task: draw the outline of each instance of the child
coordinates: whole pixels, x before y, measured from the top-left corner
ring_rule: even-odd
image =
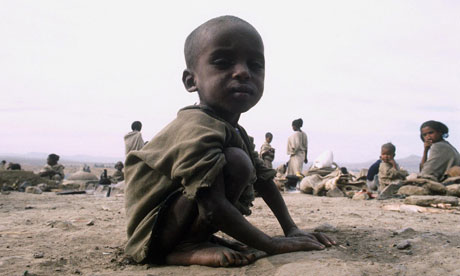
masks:
[[[387,143],[381,146],[381,155],[380,157],[381,161],[379,167],[378,177],[379,187],[379,192],[382,193],[385,188],[391,184],[397,184],[407,176],[407,172],[403,170],[400,170],[399,166],[394,159],[396,150],[395,146],[391,143]]]
[[[265,135],[265,141],[263,145],[261,147],[259,157],[263,160],[265,165],[269,168],[271,169],[272,167],[272,163],[274,159],[275,155],[275,150],[270,144],[273,138],[273,137],[272,133],[268,132]]]
[[[125,148],[125,154],[127,155],[130,151],[135,150],[140,150],[144,145],[145,144],[141,134],[142,124],[140,121],[134,121],[131,126],[132,131],[128,133],[124,136]]]
[[[265,167],[255,152],[252,141],[238,122],[240,115],[253,107],[262,96],[264,84],[264,49],[260,34],[248,23],[231,15],[209,20],[193,31],[187,38],[185,45],[186,68],[182,78],[186,91],[198,93],[200,104],[180,109],[176,119],[168,125],[149,143],[141,151],[134,151],[129,154],[125,163],[125,173],[127,184],[125,196],[128,240],[125,252],[139,262],[165,263],[176,265],[238,266],[249,264],[255,260],[255,255],[246,251],[247,247],[241,244],[231,244],[212,235],[219,230],[247,245],[270,254],[307,250],[319,250],[336,243],[322,233],[309,233],[299,230],[290,216],[283,199],[272,180],[275,172]],[[243,216],[251,213],[249,208],[254,197],[254,188],[274,212],[286,237],[270,237],[248,222]]]
[[[64,172],[64,166],[58,163],[60,157],[53,153],[48,155],[47,160],[47,165],[44,166],[39,172],[39,176],[42,177],[49,177],[49,178],[54,180],[59,181],[63,180],[65,175]]]

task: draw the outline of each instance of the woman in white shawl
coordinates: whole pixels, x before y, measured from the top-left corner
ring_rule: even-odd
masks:
[[[436,181],[442,181],[450,168],[460,165],[460,156],[457,150],[448,142],[444,139],[448,137],[448,127],[444,124],[440,122],[431,120],[423,123],[420,128],[420,136],[424,144],[424,151],[420,166],[420,176],[424,178],[429,178]]]
[[[290,157],[287,170],[287,175],[292,175],[301,176],[304,161],[306,164],[308,161],[307,156],[308,144],[307,135],[300,129],[303,125],[303,119],[297,119],[292,122],[292,126],[294,133],[288,138],[287,153]]]

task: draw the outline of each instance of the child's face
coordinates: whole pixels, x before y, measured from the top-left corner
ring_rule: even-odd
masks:
[[[273,138],[272,136],[270,136],[266,137],[266,139],[267,143],[271,143]]]
[[[442,138],[442,133],[433,129],[434,128],[429,127],[425,127],[421,129],[421,134],[425,142],[430,141],[431,143],[435,143],[440,141],[444,138]]]
[[[386,148],[382,148],[381,153],[381,159],[382,161],[387,163],[391,160],[393,160],[395,155],[391,150]]]
[[[215,112],[223,118],[231,122],[238,119],[241,113],[248,111],[251,108],[259,101],[263,93],[265,68],[263,44],[259,37],[253,30],[242,24],[235,24],[218,28],[213,28],[202,35],[201,48],[200,54],[192,72],[195,82],[195,87],[192,89],[188,88],[189,91],[198,91],[200,99],[200,103],[209,107]]]

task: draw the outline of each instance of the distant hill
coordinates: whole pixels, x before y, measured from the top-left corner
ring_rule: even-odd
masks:
[[[99,163],[106,164],[112,164],[120,161],[124,162],[124,157],[117,158],[113,157],[98,156],[82,155],[60,155],[60,159],[59,162],[63,164],[81,164],[85,163],[92,164],[92,163],[99,164]],[[0,160],[5,160],[8,162],[14,162],[22,164],[38,165],[42,165],[46,164],[48,153],[32,152],[31,153],[21,154],[0,154]]]

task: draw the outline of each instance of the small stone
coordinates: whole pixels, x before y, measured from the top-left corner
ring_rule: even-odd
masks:
[[[415,232],[416,231],[412,228],[408,227],[409,228],[406,228],[399,230],[395,232],[397,235],[401,235],[414,234]]]
[[[25,209],[26,210],[30,209],[34,209],[34,207],[30,206],[26,206]]]
[[[42,190],[39,188],[35,186],[29,186],[25,188],[25,192],[27,193],[38,194],[42,194]]]
[[[93,226],[94,224],[94,220],[91,220],[85,224],[88,226]]]
[[[44,257],[44,253],[42,252],[37,252],[35,253],[34,253],[33,257],[38,259],[39,258],[43,258]]]
[[[75,274],[81,274],[81,271],[77,269],[76,269],[72,272]]]
[[[422,206],[431,206],[431,204],[440,204],[438,203],[450,204],[453,206],[458,206],[458,199],[457,197],[449,196],[410,196],[405,199],[404,203],[407,204]]]
[[[416,186],[412,185],[405,185],[398,190],[398,194],[403,195],[410,195],[408,196],[415,195],[429,195],[429,191],[423,187]]]
[[[447,193],[447,195],[451,196],[455,196],[460,197],[460,184],[452,184],[454,185],[450,185],[446,187]]]
[[[379,200],[383,200],[388,199],[394,197],[396,193],[397,193],[401,186],[401,184],[399,183],[391,183],[391,184],[384,188],[378,196],[377,199]]]
[[[397,249],[401,250],[409,248],[411,245],[411,244],[408,240],[404,240],[400,242],[396,245]]]

